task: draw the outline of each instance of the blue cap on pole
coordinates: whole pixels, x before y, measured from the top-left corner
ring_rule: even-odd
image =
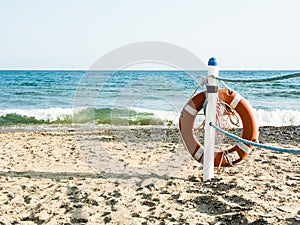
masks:
[[[208,66],[217,66],[218,63],[217,62],[216,58],[212,57],[213,58],[210,58],[208,62]]]

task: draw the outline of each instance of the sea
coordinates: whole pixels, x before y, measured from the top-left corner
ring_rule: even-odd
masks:
[[[205,86],[200,85],[207,75],[207,71],[181,71],[171,70],[153,71],[149,70],[99,71],[30,70],[0,70],[0,125],[2,129],[17,127],[53,126],[68,127],[74,124],[94,124],[106,126],[137,126],[158,125],[177,126],[181,110],[196,90],[196,93],[205,90]],[[259,83],[245,83],[225,82],[228,87],[238,92],[251,104],[259,126],[300,126],[300,77],[283,80]],[[276,71],[220,71],[219,76],[235,80],[242,79],[257,79],[285,75],[299,71]],[[220,81],[220,88],[225,87]]]

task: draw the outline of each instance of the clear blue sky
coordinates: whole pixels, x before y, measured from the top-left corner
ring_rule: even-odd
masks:
[[[24,68],[47,69],[88,69],[98,58],[117,47],[139,41],[162,41],[176,44],[193,52],[206,62],[211,55],[218,58],[222,69],[300,69],[300,0],[186,0],[153,0],[149,1],[143,0],[42,0],[0,0],[0,69],[20,69]]]

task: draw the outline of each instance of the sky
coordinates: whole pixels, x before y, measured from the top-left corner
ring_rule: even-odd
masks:
[[[136,42],[147,41],[160,41],[177,45],[192,52],[205,62],[212,56],[217,58],[221,69],[267,69],[300,70],[300,0],[198,0],[154,0],[150,1],[142,0],[38,0],[0,0],[0,69],[89,69],[94,62],[102,56],[119,47]]]

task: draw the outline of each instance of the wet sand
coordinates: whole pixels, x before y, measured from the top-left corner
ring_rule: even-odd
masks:
[[[193,160],[182,144],[177,129],[142,128],[138,129],[131,128],[126,130],[85,130],[43,131],[1,131],[0,136],[0,224],[300,224],[300,155],[276,152],[257,148],[244,160],[235,166],[215,169],[215,178],[207,183],[202,181],[203,172],[200,164]],[[277,146],[300,148],[300,126],[296,127],[260,127],[260,142]]]

